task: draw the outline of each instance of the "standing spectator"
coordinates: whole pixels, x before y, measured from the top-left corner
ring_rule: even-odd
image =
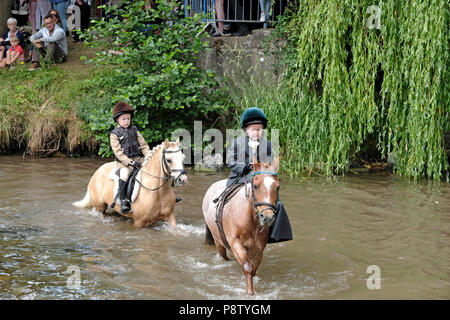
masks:
[[[68,0],[51,0],[53,8],[57,10],[60,16],[63,27],[64,32],[68,31],[67,30],[66,28],[67,18],[66,14],[67,8]]]
[[[88,28],[90,23],[90,22],[91,0],[75,0],[75,5],[77,5],[80,9],[81,20],[80,23],[80,28],[81,32],[82,32]],[[80,40],[83,41],[83,39],[80,39],[79,34],[78,32],[72,32],[73,36],[74,42],[79,42]]]
[[[251,33],[249,23],[242,21],[245,20],[249,20],[251,15],[250,10],[251,6],[250,5],[251,0],[237,0],[235,1],[230,1],[230,8],[235,14],[235,18],[238,22],[237,23],[237,31],[231,34],[234,36],[245,36]]]
[[[29,7],[29,19],[32,29],[32,33],[34,33],[37,31],[36,24],[36,16],[37,4],[37,0],[30,0]]]
[[[224,4],[224,0],[216,0],[215,3],[215,8],[216,12],[217,20],[224,20],[225,18]],[[218,28],[219,30],[223,35],[224,31],[224,22],[219,21],[218,24]],[[219,36],[220,34],[216,32],[216,33],[213,34],[213,36]]]
[[[48,12],[51,8],[51,4],[50,0],[37,0],[36,19],[36,30],[40,30],[43,26],[44,25],[44,21],[43,21]]]
[[[17,37],[22,48],[24,44],[23,35],[21,31],[17,29],[17,20],[14,18],[10,18],[7,20],[7,24],[9,31],[8,31],[4,33],[0,37],[0,60],[6,58],[6,53],[9,49],[11,45],[10,42],[10,37],[13,36]]]
[[[33,44],[35,48],[32,59],[32,66],[29,70],[33,71],[40,68],[40,64],[41,58],[50,60],[52,62],[60,63],[66,61],[68,52],[67,39],[64,30],[56,24],[52,16],[48,15],[44,18],[45,27],[30,37],[30,40]]]
[[[19,61],[24,62],[25,58],[24,57],[24,52],[23,48],[19,45],[19,39],[15,36],[11,36],[10,39],[11,46],[9,50],[7,52],[6,58],[3,59],[0,64],[0,68],[8,67],[10,69],[14,67],[13,64],[17,61]]]
[[[261,13],[260,14],[260,22],[265,22],[269,20],[271,1],[272,0],[259,0],[260,5],[260,9]]]

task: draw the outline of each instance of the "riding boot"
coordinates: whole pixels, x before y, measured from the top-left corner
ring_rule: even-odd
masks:
[[[119,180],[119,197],[121,204],[121,211],[122,213],[126,213],[130,212],[131,209],[129,200],[127,198],[127,191],[126,184],[127,182],[120,179]]]

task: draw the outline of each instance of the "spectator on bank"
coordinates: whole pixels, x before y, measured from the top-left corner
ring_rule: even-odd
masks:
[[[34,33],[37,31],[36,22],[36,16],[37,4],[37,0],[30,0],[29,5],[29,21],[31,25],[32,29],[32,33]]]
[[[270,10],[271,4],[271,0],[259,0],[260,6],[260,17],[259,21],[261,22],[265,22],[269,20]]]
[[[15,36],[11,36],[9,41],[11,45],[9,50],[7,51],[6,58],[3,59],[0,64],[0,68],[8,67],[9,68],[13,68],[13,64],[17,61],[24,62],[25,58],[24,57],[24,51],[22,47],[21,47],[19,43],[19,39]]]
[[[62,22],[59,14],[58,10],[54,9],[52,9],[48,11],[47,15],[53,16],[52,17],[55,23],[56,24],[60,27],[63,28]]]
[[[63,29],[56,24],[52,16],[48,15],[44,19],[45,27],[30,37],[30,41],[33,43],[34,47],[32,59],[32,67],[28,70],[32,71],[40,68],[40,65],[42,60],[54,63],[61,63],[67,61],[68,49],[66,36]]]
[[[47,14],[48,12],[51,8],[51,4],[50,0],[37,0],[36,17],[36,31],[40,30],[43,27],[44,23],[44,18]]]
[[[17,28],[17,20],[14,18],[9,18],[7,21],[7,26],[9,30],[1,35],[0,38],[0,60],[2,60],[6,57],[7,49],[8,51],[11,45],[10,42],[10,37],[13,36],[17,37],[22,48],[24,44],[23,33],[19,30]]]
[[[91,1],[92,0],[74,0],[74,4],[80,8],[80,31],[82,32],[89,28],[90,21]],[[72,36],[75,43],[76,42],[83,41],[82,37],[81,40],[78,32],[72,32]]]
[[[60,18],[64,32],[68,31],[67,30],[66,28],[67,18],[66,14],[67,8],[68,0],[51,0],[53,8],[57,10],[60,16]]]
[[[233,24],[237,26],[237,31],[233,32],[231,36],[244,36],[249,35],[251,31],[249,23],[242,21],[245,20],[250,20],[251,13],[250,10],[251,6],[250,5],[251,0],[238,0],[234,1],[230,1],[230,11],[235,13],[235,18],[238,22]]]
[[[223,34],[225,29],[224,28],[224,22],[219,21],[221,20],[225,20],[224,1],[225,0],[216,0],[215,3],[216,16],[218,21],[218,27],[219,31]],[[213,37],[218,36],[220,36],[220,34],[216,32],[213,34],[212,35]]]

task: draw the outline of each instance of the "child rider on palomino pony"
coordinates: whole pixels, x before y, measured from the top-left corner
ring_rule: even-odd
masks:
[[[241,127],[244,131],[245,135],[235,138],[227,151],[226,162],[231,171],[227,183],[227,187],[235,183],[243,183],[252,181],[253,168],[252,159],[255,158],[258,162],[267,163],[272,162],[272,153],[271,142],[263,137],[264,130],[267,126],[268,121],[265,114],[261,109],[254,107],[246,110],[243,114],[241,120]],[[272,243],[293,240],[291,226],[285,209],[280,200],[277,199],[279,209],[274,222],[270,227],[268,243]]]
[[[136,126],[131,126],[131,122],[134,110],[127,102],[118,102],[113,109],[113,119],[117,122],[118,126],[110,132],[110,144],[115,156],[116,164],[116,171],[119,171],[119,198],[121,202],[121,209],[122,213],[128,213],[131,209],[131,205],[129,199],[127,199],[127,190],[126,183],[132,170],[141,168],[141,162],[145,156],[147,156],[150,151],[149,147],[142,135],[137,129]]]

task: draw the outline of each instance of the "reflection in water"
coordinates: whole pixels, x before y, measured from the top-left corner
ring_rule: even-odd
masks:
[[[268,245],[255,280],[256,297],[247,297],[243,274],[237,261],[223,261],[212,247],[204,244],[204,225],[201,209],[202,197],[211,183],[226,177],[225,173],[217,175],[189,173],[189,186],[174,191],[184,199],[176,205],[177,229],[169,228],[161,222],[151,228],[135,229],[130,221],[118,216],[105,216],[93,210],[75,209],[70,203],[83,197],[90,177],[105,160],[95,159],[26,159],[10,156],[0,158],[0,299],[254,299],[450,299],[449,272],[450,185],[445,183],[423,182],[416,183],[389,175],[354,175],[331,180],[312,178],[295,180],[283,179],[280,194],[289,214],[294,234],[294,241]],[[381,272],[381,290],[368,290],[366,283],[371,274],[366,272],[369,265],[378,265]],[[70,265],[80,269],[81,285],[78,289],[69,288]]]

